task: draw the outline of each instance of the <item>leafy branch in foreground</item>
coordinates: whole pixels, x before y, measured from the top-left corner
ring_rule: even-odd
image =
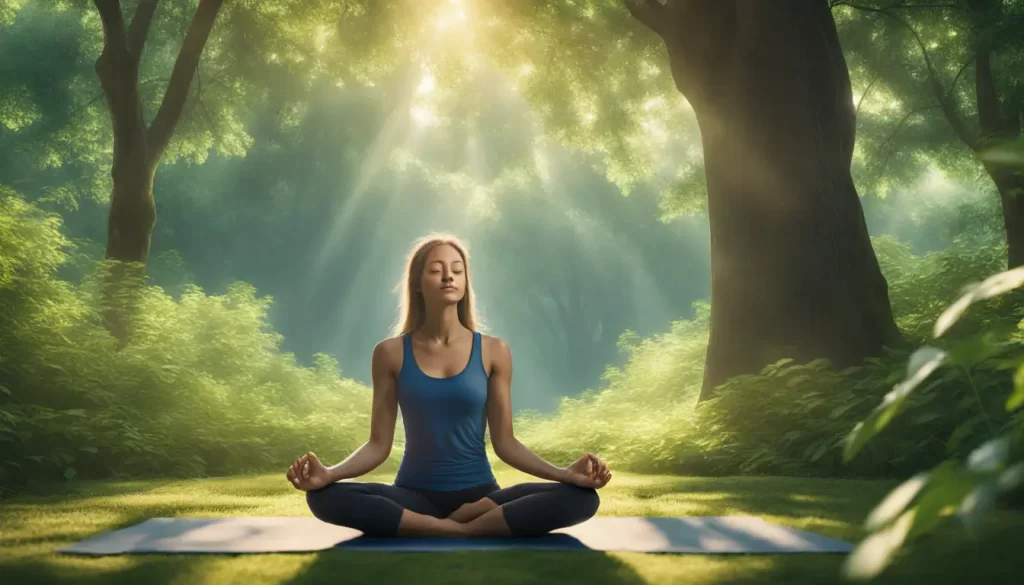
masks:
[[[969,535],[976,533],[983,515],[995,504],[997,497],[1018,487],[1024,480],[1024,460],[1021,443],[1024,427],[1024,352],[1019,351],[1023,321],[995,353],[1007,348],[1017,349],[998,360],[1000,368],[1015,369],[1013,389],[1004,406],[1013,417],[1001,428],[993,428],[992,437],[972,451],[965,462],[949,459],[927,472],[918,473],[893,490],[868,516],[865,527],[870,533],[847,559],[843,568],[844,576],[853,579],[870,579],[882,572],[905,542],[934,529],[942,520],[949,509],[954,508]],[[961,367],[968,371],[972,365],[991,358],[993,351],[947,351],[926,345],[918,349],[909,360],[906,377],[894,387],[868,416],[854,427],[845,444],[844,459],[848,462],[903,409],[908,397],[934,372],[942,367]],[[939,338],[949,330],[972,304],[1006,293],[1024,284],[1024,268],[1017,268],[991,276],[983,282],[968,287],[959,299],[947,308],[937,320],[934,329],[934,337]],[[980,395],[976,397],[983,416],[991,422],[981,405]]]

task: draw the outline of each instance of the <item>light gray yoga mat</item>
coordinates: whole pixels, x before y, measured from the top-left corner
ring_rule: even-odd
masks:
[[[105,533],[57,550],[69,554],[108,555],[132,553],[259,553],[317,551],[335,547],[348,550],[411,551],[495,550],[518,548],[557,550],[583,550],[710,554],[733,553],[762,554],[795,553],[846,553],[853,549],[848,543],[802,530],[771,524],[757,517],[743,516],[710,517],[600,517],[536,538],[370,538],[355,530],[326,524],[314,518],[296,517],[156,518],[124,529]]]

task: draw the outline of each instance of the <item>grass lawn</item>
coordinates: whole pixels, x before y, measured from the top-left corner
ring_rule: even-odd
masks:
[[[0,583],[7,585],[65,582],[87,585],[123,583],[155,585],[256,583],[297,584],[405,583],[418,585],[464,583],[503,584],[507,583],[670,584],[818,584],[844,582],[838,574],[843,555],[694,555],[535,551],[433,553],[329,551],[307,554],[239,555],[128,555],[93,559],[55,554],[51,550],[111,529],[123,528],[154,516],[308,515],[302,496],[278,474],[181,481],[79,482],[48,496],[23,496],[0,501]],[[852,541],[860,538],[863,518],[894,484],[886,482],[789,478],[697,478],[619,474],[602,493],[601,515],[758,515],[770,521]],[[915,543],[877,582],[927,585],[975,583],[989,585],[1017,582],[1024,534],[1024,513],[999,509],[989,515],[983,538],[972,540],[964,537],[955,521]],[[529,479],[515,471],[497,471],[502,486]],[[393,473],[365,478],[374,481],[391,481]]]

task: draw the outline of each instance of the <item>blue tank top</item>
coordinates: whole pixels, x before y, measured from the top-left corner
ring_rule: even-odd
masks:
[[[410,335],[403,336],[403,362],[398,378],[397,391],[406,437],[404,454],[394,483],[399,486],[429,490],[450,491],[472,487],[496,481],[485,451],[486,407],[488,379],[481,355],[481,334],[474,331],[472,352],[468,363],[460,373],[448,378],[436,378],[426,375],[415,362]]]

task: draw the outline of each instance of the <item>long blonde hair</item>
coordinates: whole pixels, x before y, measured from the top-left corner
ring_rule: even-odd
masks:
[[[462,325],[472,331],[477,331],[480,324],[475,308],[474,298],[470,282],[469,259],[467,248],[457,237],[448,233],[433,233],[417,239],[411,247],[403,277],[396,285],[395,292],[400,294],[399,312],[397,320],[392,329],[393,336],[397,337],[409,334],[423,324],[426,311],[425,302],[421,292],[417,291],[430,251],[440,245],[449,245],[458,251],[464,264],[466,283],[464,297],[457,303],[457,314]]]

